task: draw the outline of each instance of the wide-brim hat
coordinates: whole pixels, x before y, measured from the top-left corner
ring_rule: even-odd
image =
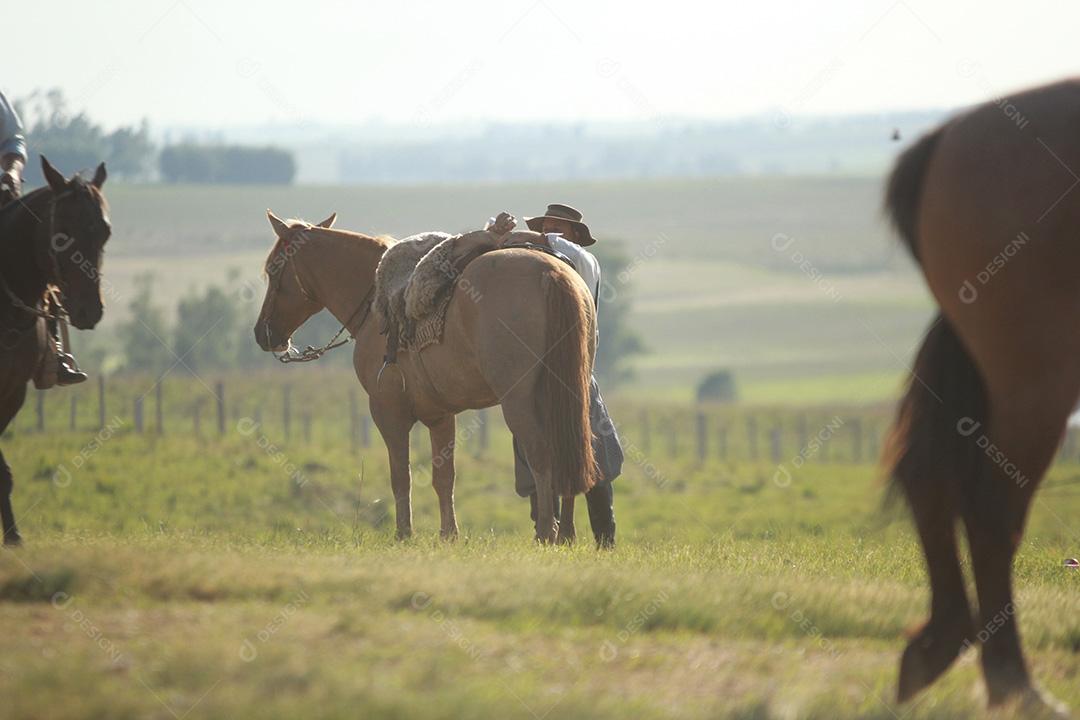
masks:
[[[545,215],[525,218],[526,225],[532,230],[538,232],[542,231],[543,221],[548,218],[560,220],[569,222],[577,228],[577,236],[574,241],[581,246],[590,246],[596,242],[587,226],[582,220],[583,216],[581,212],[570,206],[562,204],[550,204]]]

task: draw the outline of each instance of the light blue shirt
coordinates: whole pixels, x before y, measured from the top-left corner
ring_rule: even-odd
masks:
[[[28,159],[26,143],[23,126],[21,121],[13,106],[9,103],[6,97],[0,91],[0,157],[11,154],[19,155],[25,163]]]
[[[596,257],[579,245],[568,240],[558,233],[546,233],[547,240],[552,249],[568,257],[572,262],[576,270],[585,282],[594,300],[594,305],[597,305],[601,276],[600,267]]]

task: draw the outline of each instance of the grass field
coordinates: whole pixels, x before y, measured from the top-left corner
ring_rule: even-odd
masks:
[[[982,715],[981,681],[971,654],[913,706],[891,706],[904,629],[922,618],[927,598],[922,560],[902,508],[883,509],[883,489],[874,465],[812,459],[779,484],[772,461],[697,459],[688,444],[642,452],[640,437],[628,429],[629,462],[616,487],[619,548],[599,553],[585,540],[571,548],[534,546],[525,502],[514,495],[507,435],[493,430],[489,451],[476,458],[462,421],[457,503],[463,536],[454,544],[440,542],[428,451],[418,450],[414,463],[415,538],[401,543],[392,538],[387,464],[380,444],[354,455],[329,400],[342,386],[325,381],[297,386],[295,395],[324,410],[309,442],[283,439],[264,381],[229,379],[228,387],[245,401],[230,415],[226,436],[193,437],[183,410],[196,391],[170,378],[167,435],[133,433],[125,402],[136,390],[115,385],[107,432],[93,431],[93,410],[84,402],[76,431],[32,432],[27,417],[4,440],[5,454],[17,473],[16,500],[26,547],[0,553],[0,688],[4,718],[336,717],[421,718],[699,717],[704,718],[950,718]],[[1019,616],[1034,670],[1044,686],[1076,708],[1080,700],[1080,574],[1062,568],[1062,558],[1080,555],[1078,465],[1057,465],[1034,509],[1028,537],[1017,561]],[[251,432],[237,422],[259,399],[246,396],[264,386],[266,421]],[[50,428],[64,423],[64,404],[50,397],[46,415]],[[587,516],[578,509],[579,539],[588,537]],[[637,410],[620,406],[616,420]]]

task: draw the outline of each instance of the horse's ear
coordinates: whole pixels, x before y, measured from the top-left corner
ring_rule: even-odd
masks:
[[[93,186],[100,190],[104,184],[107,178],[107,173],[105,164],[103,161],[96,169],[92,182]]]
[[[324,220],[318,223],[317,226],[328,229],[333,227],[337,216],[335,212],[328,217]]]
[[[67,182],[63,175],[50,163],[43,154],[41,160],[43,174],[48,184],[53,191],[58,193],[64,190],[67,186]]]
[[[288,229],[288,227],[286,223],[275,215],[269,208],[267,211],[267,216],[272,227],[275,233],[279,238],[283,236]]]

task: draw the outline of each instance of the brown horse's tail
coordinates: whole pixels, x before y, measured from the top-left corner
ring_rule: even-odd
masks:
[[[573,276],[559,268],[546,271],[544,286],[546,298],[546,338],[537,398],[539,412],[552,448],[553,492],[558,496],[570,496],[587,491],[594,485],[598,474],[593,451],[589,407],[595,320],[590,299],[581,293]]]
[[[923,136],[900,155],[888,180],[885,195],[885,209],[894,227],[915,259],[919,261],[916,244],[919,209],[926,170],[944,128],[943,127]]]
[[[954,514],[962,510],[958,503],[973,500],[984,457],[979,450],[980,430],[987,416],[987,403],[983,380],[971,357],[947,319],[939,315],[928,332],[916,358],[909,381],[886,445],[884,461],[894,483],[913,505],[944,501],[953,505],[949,510]]]
[[[972,358],[946,317],[939,314],[929,329],[918,354],[886,446],[884,461],[895,484],[900,486],[911,504],[945,500],[953,503],[952,512],[961,509],[955,504],[973,496],[972,490],[980,473],[982,457],[974,434],[985,421],[987,410],[986,394],[982,378]],[[942,128],[920,139],[900,156],[889,179],[886,191],[886,209],[894,226],[917,261],[917,231],[922,189],[927,167],[942,133]]]

